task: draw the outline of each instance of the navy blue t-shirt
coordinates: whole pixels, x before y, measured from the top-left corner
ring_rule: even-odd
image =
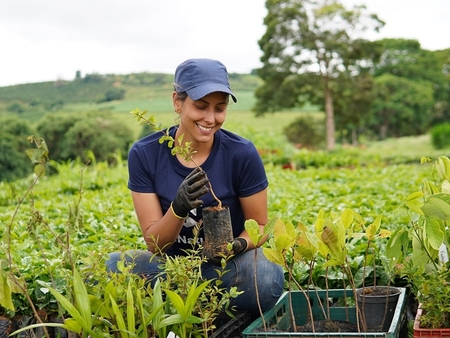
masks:
[[[245,218],[238,197],[246,197],[262,191],[268,186],[268,182],[262,161],[255,147],[249,140],[228,131],[221,129],[215,133],[212,151],[201,167],[206,173],[212,185],[215,195],[222,201],[222,205],[230,207],[234,237],[238,236],[244,229]],[[136,142],[129,151],[128,164],[129,177],[128,188],[133,191],[143,193],[156,193],[159,198],[163,213],[167,211],[176,195],[179,185],[194,168],[185,168],[172,153],[166,142],[160,145],[159,139],[164,133],[156,132]],[[171,255],[183,254],[182,250],[192,248],[193,234],[193,226],[202,219],[202,208],[218,205],[209,191],[208,193],[200,198],[204,203],[202,207],[191,210],[176,241],[166,252]],[[170,127],[170,136],[175,137],[176,127]],[[203,242],[203,232],[201,231],[198,241]]]

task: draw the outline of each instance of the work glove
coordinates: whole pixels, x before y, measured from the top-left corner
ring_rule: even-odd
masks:
[[[231,243],[232,247],[232,251],[228,257],[212,256],[212,255],[209,251],[205,249],[203,250],[203,254],[207,259],[208,262],[213,264],[217,266],[221,266],[222,262],[222,259],[227,259],[231,258],[231,254],[234,257],[246,251],[248,247],[248,243],[247,240],[241,237],[238,237],[233,239]]]
[[[235,256],[247,250],[248,246],[248,244],[247,240],[241,237],[238,237],[234,239],[232,243],[233,253]]]
[[[209,191],[208,187],[205,185],[210,181],[207,177],[206,172],[199,168],[196,168],[188,175],[180,185],[177,192],[176,196],[171,205],[174,214],[179,218],[186,218],[188,215],[190,210],[199,207],[203,204],[203,200],[197,199],[201,196],[205,194]]]

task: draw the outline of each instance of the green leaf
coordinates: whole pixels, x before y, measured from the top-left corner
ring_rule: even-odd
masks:
[[[273,236],[274,242],[277,250],[281,252],[286,250],[292,247],[295,242],[295,230],[291,222],[284,223],[282,220],[277,220],[274,225]]]
[[[61,294],[53,288],[49,287],[49,289],[52,294],[61,305],[78,324],[79,326],[80,331],[72,331],[80,334],[82,329],[89,331],[91,328],[89,324],[85,322],[83,317],[73,304]]]
[[[146,319],[145,316],[145,312],[142,299],[142,298],[140,291],[136,292],[136,306],[139,312],[141,324],[140,323],[139,337],[144,338],[148,338],[148,332],[147,328],[148,324]]]
[[[109,317],[110,312],[105,304],[109,303],[107,300],[103,301],[99,298],[93,295],[89,295],[90,302],[92,311],[96,313],[100,316],[107,318]]]
[[[176,293],[170,290],[165,290],[166,294],[170,300],[172,304],[175,308],[178,313],[184,318],[185,316],[185,310],[184,303],[181,297]]]
[[[446,180],[444,181],[443,181],[441,185],[441,189],[443,193],[450,194],[450,182]]]
[[[115,316],[117,327],[119,330],[122,338],[128,338],[128,333],[125,323],[125,321],[119,308],[117,304],[114,299],[110,296],[111,305],[112,305],[113,312]]]
[[[386,229],[381,229],[379,232],[379,237],[382,238],[386,238],[390,237],[392,232]]]
[[[446,156],[440,156],[437,161],[436,165],[437,171],[441,179],[442,180],[446,179],[444,180],[450,181],[450,159]]]
[[[265,247],[263,247],[263,253],[268,260],[272,262],[281,266],[284,266],[284,255],[281,253],[273,249]]]
[[[107,294],[111,295],[115,300],[118,298],[116,286],[115,286],[113,281],[109,281],[106,286],[105,292],[105,296]],[[104,297],[107,298],[109,297]]]
[[[427,216],[425,224],[425,234],[426,238],[425,239],[430,245],[430,246],[436,250],[438,250],[441,245],[444,241],[445,235],[445,227],[444,223],[440,220],[435,218],[428,218]]]
[[[421,209],[426,216],[436,217],[441,219],[445,221],[450,219],[450,205],[448,202],[450,195],[446,194],[437,194],[431,196],[424,204]]]
[[[423,185],[422,190],[425,196],[428,196],[436,194],[440,192],[439,189],[439,188],[435,183],[428,181],[424,181]]]
[[[0,269],[0,305],[4,308],[13,311],[15,310],[12,300],[12,294],[7,274],[3,269]]]
[[[320,210],[316,221],[314,227],[315,225],[315,231],[316,233],[320,233],[324,230],[323,229],[329,221],[330,220],[325,219],[323,214],[323,210]]]
[[[422,192],[417,192],[410,194],[407,198],[406,202],[406,206],[413,211],[419,214],[423,214],[423,212],[421,209],[423,202],[422,200],[423,194]]]
[[[200,284],[197,288],[195,283],[192,285],[187,298],[186,300],[187,310],[187,315],[189,315],[190,316],[192,312],[194,307],[200,296],[200,295],[208,284],[212,281],[208,280]]]
[[[155,283],[154,288],[153,286],[152,303],[152,311],[154,311],[162,305],[163,305],[162,293],[161,288],[161,282],[159,278],[158,278]],[[152,322],[154,327],[156,328],[160,327],[158,325],[162,317],[162,313],[158,311],[156,315],[154,317]]]
[[[74,267],[73,276],[73,281],[74,285],[73,287],[76,304],[80,310],[80,313],[83,318],[83,321],[87,327],[91,328],[92,323],[92,314],[89,299],[88,293],[85,285],[77,269]]]
[[[288,250],[292,247],[293,241],[291,237],[290,237],[285,233],[280,233],[276,236],[278,237],[274,237],[274,242],[278,251],[283,252]]]
[[[40,163],[43,161],[43,157],[45,157],[48,153],[48,151],[46,149],[42,148],[38,148],[36,149],[28,149],[26,152],[29,158],[33,164]]]
[[[43,175],[45,172],[45,168],[43,164],[37,164],[36,166],[35,164],[33,171],[35,175],[39,177],[43,176]]]
[[[64,323],[63,328],[67,329],[69,331],[77,333],[81,333],[82,329],[82,328],[78,322],[72,318],[66,318],[64,321]]]
[[[278,220],[278,218],[272,218],[264,227],[264,235],[268,235],[272,233],[275,225]]]
[[[185,321],[183,317],[178,313],[176,314],[170,315],[170,316],[166,318],[161,321],[160,326],[164,327],[169,326],[180,324],[183,324]]]
[[[254,245],[257,245],[262,237],[260,227],[258,223],[255,220],[251,219],[245,221],[245,225],[244,225],[247,232],[251,241]]]
[[[131,282],[130,280],[128,284],[127,295],[127,325],[129,332],[133,332],[135,328],[136,324],[135,319],[135,315],[134,302],[133,291],[131,286]]]
[[[402,230],[395,232],[393,236],[392,235],[386,244],[386,250],[385,252],[387,257],[394,260],[395,261],[400,262],[402,257],[402,247],[400,238],[405,233],[407,237],[407,235],[406,231]]]
[[[38,323],[36,324],[28,325],[28,326],[20,328],[20,329],[13,332],[8,336],[12,336],[11,337],[16,335],[22,332],[33,329],[41,327],[55,327],[62,328],[68,330],[72,332],[79,333],[79,332],[74,331],[69,327],[64,324],[58,323]]]
[[[342,262],[334,259],[329,259],[331,260],[327,260],[323,265],[323,268],[337,266],[341,266],[342,264]]]
[[[353,210],[347,208],[342,212],[341,219],[342,223],[345,229],[348,229],[353,222]]]
[[[366,229],[366,235],[369,241],[372,241],[373,239],[377,234],[380,228],[381,224],[381,215],[378,215],[372,224],[369,225]]]
[[[344,263],[345,257],[345,248],[340,242],[337,235],[336,234],[331,227],[324,227],[322,234],[322,242],[327,246],[332,257],[339,262],[340,265]]]

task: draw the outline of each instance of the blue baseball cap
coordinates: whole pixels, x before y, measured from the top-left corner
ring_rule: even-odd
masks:
[[[237,101],[236,97],[231,90],[229,85],[227,69],[220,61],[209,59],[200,58],[198,59],[189,59],[180,64],[177,68],[175,74],[175,80],[174,89],[178,92],[186,92],[189,97],[193,100],[197,100],[213,92],[223,92],[229,94],[235,103]]]

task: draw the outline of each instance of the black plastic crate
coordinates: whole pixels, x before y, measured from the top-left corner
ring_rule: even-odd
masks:
[[[226,314],[217,318],[215,322],[217,329],[210,337],[213,338],[242,338],[242,333],[246,327],[250,325],[251,321],[250,314],[247,312],[240,312],[235,314],[235,318],[230,317]]]

